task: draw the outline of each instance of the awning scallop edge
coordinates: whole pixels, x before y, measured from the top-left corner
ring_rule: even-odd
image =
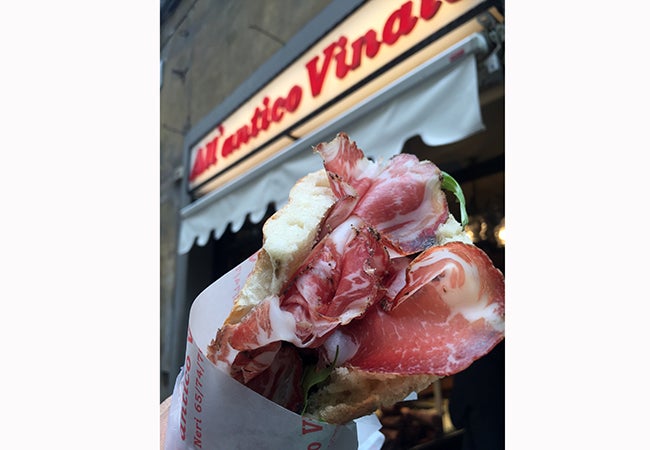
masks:
[[[479,100],[477,66],[474,53],[485,50],[486,44],[482,35],[474,34],[455,45],[436,58],[426,63],[373,95],[311,134],[295,142],[260,166],[203,197],[182,209],[178,248],[178,254],[185,254],[195,245],[205,246],[213,232],[216,239],[220,238],[230,223],[234,233],[240,229],[247,217],[255,224],[262,220],[270,203],[274,202],[279,209],[286,201],[289,191],[296,181],[308,173],[322,168],[322,161],[313,151],[313,146],[331,139],[340,131],[346,132],[368,156],[377,160],[386,159],[400,152],[406,140],[418,134],[429,146],[449,144],[465,138],[483,129]],[[457,55],[462,47],[464,57],[452,61],[450,55]]]

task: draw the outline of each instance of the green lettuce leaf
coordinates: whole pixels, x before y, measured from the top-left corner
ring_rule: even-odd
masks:
[[[302,379],[302,387],[304,403],[303,409],[301,415],[305,413],[308,403],[308,395],[311,388],[324,381],[328,378],[334,369],[339,353],[339,348],[337,345],[334,361],[329,365],[322,369],[318,369],[315,363],[306,367]]]
[[[466,202],[461,188],[459,184],[452,176],[445,172],[441,171],[443,176],[442,181],[442,189],[451,192],[455,196],[458,201],[460,208],[461,222],[461,226],[465,226],[468,222],[468,216],[466,210]]]

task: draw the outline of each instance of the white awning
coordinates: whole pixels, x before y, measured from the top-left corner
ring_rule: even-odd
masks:
[[[308,173],[322,168],[322,160],[313,151],[313,146],[332,139],[339,131],[346,132],[366,155],[376,160],[388,158],[400,152],[406,140],[418,134],[430,146],[449,144],[463,139],[483,129],[479,100],[477,66],[474,54],[488,49],[485,37],[475,33],[368,98],[314,132],[295,142],[260,166],[199,199],[182,209],[178,250],[180,254],[188,252],[194,244],[204,246],[213,232],[217,240],[225,231],[229,223],[234,233],[240,229],[248,214],[251,222],[258,223],[264,216],[269,203],[274,202],[279,209],[286,201],[289,191],[296,181]]]

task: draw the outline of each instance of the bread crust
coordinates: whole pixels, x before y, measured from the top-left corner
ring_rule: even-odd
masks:
[[[384,406],[391,406],[407,397],[412,392],[420,393],[440,377],[433,375],[410,375],[386,373],[377,373],[351,368],[339,367],[334,370],[326,384],[310,396],[306,412],[308,416],[330,423],[339,424],[344,424],[356,418],[370,414]]]

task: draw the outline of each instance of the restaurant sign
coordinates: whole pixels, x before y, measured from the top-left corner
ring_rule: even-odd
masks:
[[[190,148],[189,187],[192,191],[227,170],[245,158],[268,146],[275,138],[285,133],[298,123],[374,73],[483,1],[475,0],[417,0],[400,3],[387,0],[371,0],[355,11],[256,94]],[[291,138],[300,138],[294,131]]]

